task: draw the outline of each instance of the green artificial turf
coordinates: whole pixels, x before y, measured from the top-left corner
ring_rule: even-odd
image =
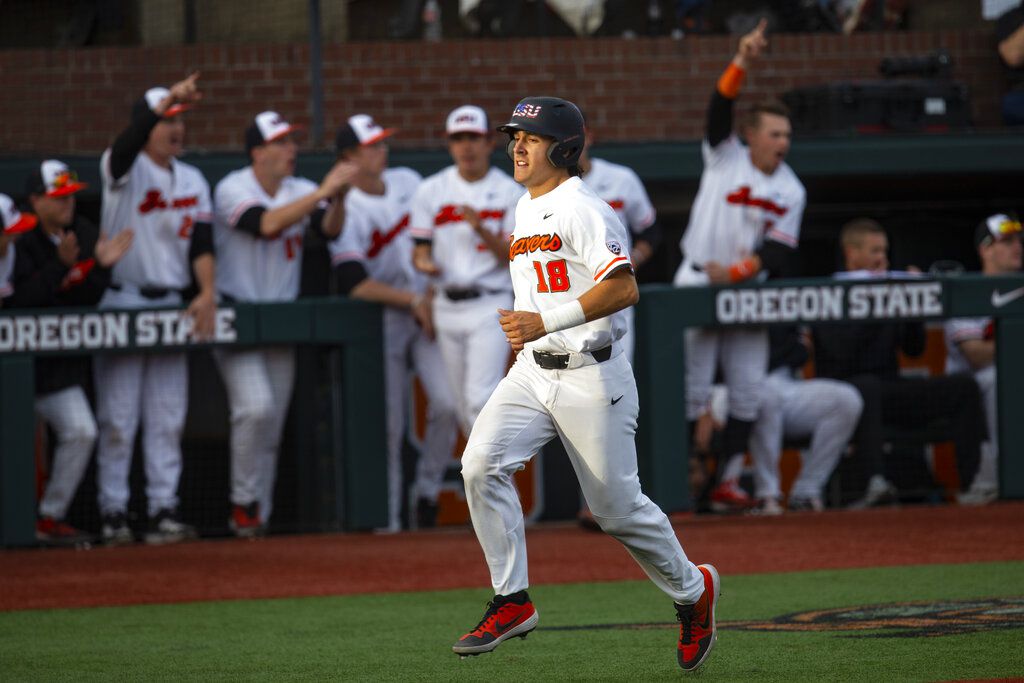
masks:
[[[490,592],[474,590],[316,598],[190,603],[186,604],[0,613],[0,678],[4,680],[307,680],[652,681],[681,679],[675,660],[674,612],[670,602],[647,581],[534,586],[530,592],[541,615],[540,628],[524,640],[514,639],[488,655],[461,660],[448,649],[455,639],[478,622]],[[1024,672],[1024,628],[1019,627],[926,637],[863,637],[879,631],[759,632],[730,628],[729,622],[762,620],[802,611],[914,601],[956,600],[1024,596],[1024,562],[884,568],[723,577],[723,595],[718,612],[721,633],[714,653],[697,678],[729,681],[928,680],[1021,676]],[[578,628],[610,624],[653,624],[647,628]]]

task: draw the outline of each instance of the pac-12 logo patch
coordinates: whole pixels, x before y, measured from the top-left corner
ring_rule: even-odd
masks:
[[[621,255],[622,251],[622,247],[618,242],[614,241],[607,241],[606,245],[610,252],[616,255]]]

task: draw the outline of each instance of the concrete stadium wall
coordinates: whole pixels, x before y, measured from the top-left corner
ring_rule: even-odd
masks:
[[[444,117],[451,108],[469,100],[481,105],[496,119],[506,117],[517,100],[528,94],[557,94],[580,103],[603,141],[662,141],[695,139],[701,135],[707,96],[735,48],[736,39],[728,36],[698,36],[679,41],[668,39],[572,39],[326,44],[323,57],[325,120],[330,130],[351,113],[370,112],[384,125],[402,128],[393,145],[406,148],[438,147]],[[67,50],[0,50],[4,89],[0,112],[0,149],[6,155],[44,155],[93,154],[102,150],[127,121],[129,104],[151,85],[171,83],[195,69],[201,70],[205,101],[189,115],[188,145],[195,151],[239,150],[243,129],[253,114],[272,107],[299,124],[310,121],[309,47],[304,44],[284,45],[209,45]],[[866,33],[848,37],[823,33],[773,36],[770,53],[750,78],[744,98],[750,99],[778,94],[792,87],[839,80],[878,78],[877,67],[881,57],[919,55],[941,47],[951,51],[955,78],[971,87],[974,124],[982,129],[999,126],[999,97],[1005,84],[991,34],[985,30],[945,31]]]

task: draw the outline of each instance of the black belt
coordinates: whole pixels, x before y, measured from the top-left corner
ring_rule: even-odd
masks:
[[[141,296],[148,299],[160,299],[165,297],[174,290],[152,287],[135,288]],[[110,283],[109,288],[116,291],[121,291],[123,286],[119,283]]]
[[[476,288],[449,288],[444,290],[444,294],[449,300],[456,301],[473,299],[490,295],[502,294],[503,290],[484,290]]]
[[[557,354],[539,351],[532,351],[535,362],[538,366],[544,369],[567,369],[571,354]],[[588,352],[599,364],[610,359],[612,352],[612,346],[610,345],[599,349]]]

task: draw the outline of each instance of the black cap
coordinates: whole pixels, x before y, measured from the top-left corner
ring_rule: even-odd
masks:
[[[384,129],[379,125],[367,114],[357,114],[348,118],[346,122],[340,126],[336,134],[335,143],[335,148],[338,153],[351,148],[374,144],[394,134],[397,130],[390,128]]]
[[[1021,236],[1022,225],[1015,215],[1002,213],[992,215],[980,222],[975,231],[974,238],[974,243],[977,248],[984,243],[991,243],[1003,237],[1013,235]]]

